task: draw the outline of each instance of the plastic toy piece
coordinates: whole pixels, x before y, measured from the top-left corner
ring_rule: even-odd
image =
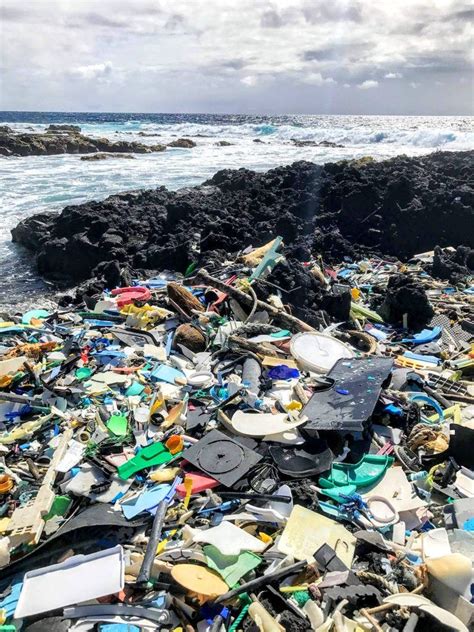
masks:
[[[366,454],[357,464],[337,463],[333,463],[331,469],[331,475],[327,478],[319,478],[319,485],[325,489],[353,484],[357,489],[373,485],[379,481],[384,475],[387,469],[392,465],[394,458],[384,455],[378,455]]]
[[[51,509],[55,499],[55,495],[52,488],[57,474],[56,467],[64,456],[68,448],[68,444],[72,437],[73,433],[72,429],[66,429],[60,438],[49,467],[45,475],[41,486],[35,498],[23,507],[17,508],[13,513],[8,528],[9,536],[12,546],[15,547],[25,543],[32,543],[37,544],[43,531],[45,523],[44,518]]]
[[[162,443],[157,442],[149,445],[139,451],[137,455],[125,463],[118,467],[118,474],[121,479],[125,480],[131,477],[136,473],[146,468],[162,465],[171,461],[174,457]]]
[[[151,293],[149,289],[145,287],[136,286],[132,287],[116,288],[111,292],[112,296],[117,297],[117,306],[121,308],[135,301],[148,301],[151,297]]]
[[[425,344],[433,341],[437,339],[441,335],[442,331],[441,327],[437,326],[432,329],[424,329],[410,338],[406,338],[402,339],[402,343],[420,344]]]

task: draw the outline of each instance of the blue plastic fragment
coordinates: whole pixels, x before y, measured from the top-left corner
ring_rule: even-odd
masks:
[[[414,402],[422,402],[427,405],[434,409],[438,415],[440,420],[444,420],[444,414],[443,410],[437,401],[430,397],[426,395],[422,394],[413,394],[409,396],[410,400]]]
[[[431,329],[424,329],[410,338],[406,338],[402,339],[402,343],[420,344],[424,344],[432,341],[436,339],[441,335],[442,328],[438,326]]]
[[[272,367],[268,372],[268,376],[272,379],[279,380],[285,380],[293,378],[298,378],[300,374],[298,370],[287,366],[283,364]]]
[[[407,351],[403,355],[403,357],[414,360],[422,362],[427,362],[436,365],[440,364],[440,359],[435,356],[430,355],[418,354]]]
[[[385,406],[384,411],[384,412],[388,412],[387,413],[395,416],[402,417],[404,414],[403,410],[397,406],[393,404],[389,404]]]

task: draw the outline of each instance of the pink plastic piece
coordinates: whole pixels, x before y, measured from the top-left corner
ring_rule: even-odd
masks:
[[[137,286],[131,287],[117,288],[112,291],[112,296],[118,296],[117,303],[118,307],[120,308],[132,303],[136,300],[141,301],[148,301],[151,297],[151,293],[149,289],[145,287]]]
[[[219,482],[212,478],[200,473],[196,472],[192,472],[190,473],[186,472],[185,474],[186,478],[192,479],[192,489],[191,493],[194,494],[201,492],[207,489],[211,489],[219,485]],[[183,482],[176,487],[177,493],[180,497],[186,497],[186,490]]]

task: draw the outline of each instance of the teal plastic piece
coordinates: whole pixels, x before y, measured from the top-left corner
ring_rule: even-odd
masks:
[[[259,278],[263,275],[266,270],[271,271],[279,261],[283,258],[283,254],[276,252],[282,243],[283,239],[282,237],[278,236],[272,246],[264,256],[262,260],[249,278],[250,282]]]
[[[170,453],[166,446],[159,442],[156,442],[149,445],[142,449],[130,460],[118,467],[117,471],[119,476],[123,481],[131,477],[136,473],[144,469],[161,465],[167,463],[177,456]]]
[[[125,394],[127,397],[132,396],[137,396],[141,395],[145,388],[145,386],[139,382],[137,381],[133,381],[130,386],[126,389]]]
[[[320,492],[339,503],[343,503],[346,499],[341,496],[352,496],[358,490],[355,484],[346,485],[335,487],[326,488],[322,488]]]
[[[319,485],[326,489],[350,485],[355,485],[357,489],[371,486],[378,482],[384,475],[386,471],[392,464],[394,460],[393,458],[385,455],[377,455],[367,454],[356,464],[333,463],[331,467],[331,475],[327,478],[320,477],[319,481]]]
[[[318,504],[319,509],[325,514],[337,520],[344,520],[351,521],[351,518],[347,512],[335,506],[330,503],[322,501],[319,501]]]
[[[50,313],[48,311],[41,309],[34,309],[25,313],[22,317],[22,323],[29,325],[32,319],[43,319],[49,317]]]

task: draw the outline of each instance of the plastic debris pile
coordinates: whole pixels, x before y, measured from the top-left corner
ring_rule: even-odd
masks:
[[[425,253],[404,264],[372,259],[330,267],[315,258],[303,266],[326,299],[311,325],[294,315],[307,308],[307,296],[278,285],[281,238],[251,250],[211,271],[189,269],[187,276],[168,274],[102,293],[91,310],[81,305],[52,312],[39,309],[0,321],[0,630],[198,630],[293,631],[468,630],[473,623],[474,475],[473,293],[467,276],[456,286],[431,278],[423,268],[434,253]]]

